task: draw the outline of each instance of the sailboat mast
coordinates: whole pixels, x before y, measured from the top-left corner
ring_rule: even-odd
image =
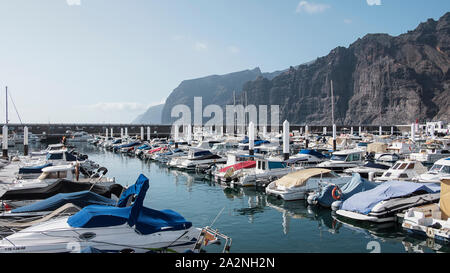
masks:
[[[8,90],[6,85],[6,93],[5,91],[6,97],[6,124],[8,124]]]
[[[331,101],[332,117],[332,125],[335,124],[334,117],[334,97],[333,86],[333,82],[332,80],[330,81],[331,85]]]

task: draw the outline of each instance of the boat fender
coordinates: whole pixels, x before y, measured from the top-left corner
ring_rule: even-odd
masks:
[[[428,227],[426,231],[427,236],[431,238],[434,238],[434,229],[432,227]]]
[[[342,192],[339,188],[338,186],[335,186],[332,191],[332,196],[334,200],[340,200],[342,197]],[[337,195],[336,196],[336,191],[339,194]]]
[[[331,207],[332,211],[336,211],[340,209],[342,205],[342,201],[334,201],[331,205]]]

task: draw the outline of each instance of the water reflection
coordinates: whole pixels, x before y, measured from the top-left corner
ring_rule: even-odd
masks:
[[[282,225],[284,234],[289,234],[289,229],[290,219],[307,219],[312,220],[317,222],[319,231],[326,231],[333,234],[338,233],[338,231],[341,226],[341,224],[334,220],[331,216],[331,211],[329,210],[314,206],[309,206],[306,202],[302,201],[293,201],[287,202],[283,200],[271,197],[267,197],[267,202],[268,206],[282,213]]]
[[[410,234],[403,230],[400,223],[392,222],[377,224],[373,223],[373,224],[345,219],[337,215],[333,215],[333,218],[340,222],[347,228],[373,238],[381,242],[393,242],[391,241],[401,242],[406,252],[411,253],[419,253],[442,252],[450,252],[450,246],[442,244],[430,238]]]
[[[286,201],[267,196],[263,190],[250,187],[233,188],[215,183],[202,174],[186,172],[168,168],[162,164],[108,151],[100,148],[88,145],[80,145],[79,152],[87,154],[95,160],[99,160],[115,175],[122,178],[133,177],[141,171],[156,181],[151,192],[153,198],[148,199],[157,207],[169,207],[174,210],[187,215],[189,219],[202,225],[210,224],[217,216],[222,207],[226,207],[216,222],[223,231],[236,239],[236,251],[295,252],[329,252],[356,251],[365,250],[365,241],[377,240],[381,245],[381,252],[450,252],[449,247],[425,238],[417,238],[407,235],[400,226],[394,223],[372,225],[364,223],[351,222],[336,216],[331,210],[313,206],[309,206],[303,201]],[[174,194],[174,187],[184,190]],[[126,183],[134,182],[133,178]],[[348,247],[343,249],[343,243]]]
[[[247,216],[249,223],[253,223],[255,214],[264,212],[266,206],[266,198],[265,193],[261,191],[251,187],[231,187],[220,185],[222,188],[225,196],[230,200],[240,199],[241,200],[246,200],[246,207],[234,209],[234,212],[237,212],[238,215]]]

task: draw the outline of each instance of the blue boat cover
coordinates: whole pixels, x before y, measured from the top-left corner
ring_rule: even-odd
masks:
[[[384,169],[386,170],[390,168],[389,166],[383,164],[379,164],[372,162],[368,161],[370,162],[368,162],[362,166],[365,166],[363,167],[371,168]]]
[[[370,190],[362,192],[357,193],[345,200],[342,205],[341,209],[344,210],[356,212],[367,215],[372,209],[376,204],[384,200],[387,200],[398,197],[406,196],[415,192],[420,191],[424,191],[430,193],[435,193],[440,192],[440,185],[431,183],[420,183],[400,181],[389,181],[380,184],[380,185]]]
[[[298,154],[307,154],[315,156],[319,158],[325,158],[326,156],[319,152],[315,150],[309,149],[301,149]]]
[[[130,195],[134,192],[139,191],[133,204],[128,207],[112,207],[96,205],[87,206],[79,212],[68,219],[67,223],[72,227],[88,228],[103,227],[121,225],[126,223],[131,227],[133,227],[142,234],[145,235],[161,231],[177,230],[190,228],[193,224],[187,221],[179,214],[171,210],[154,210],[149,208],[143,207],[143,202],[147,191],[149,187],[149,183],[148,178],[141,174],[135,184],[135,188],[131,187],[123,194],[124,198]],[[122,205],[124,201],[119,201]],[[137,187],[143,187],[140,189]]]
[[[340,188],[342,194],[339,200],[343,201],[349,198],[355,194],[361,192],[373,189],[380,184],[376,184],[378,183],[368,181],[368,180],[361,178],[360,174],[354,173],[351,180]],[[331,205],[335,200],[332,196],[332,192],[335,186],[336,185],[328,185],[323,188],[318,197],[317,200],[320,205],[326,207],[331,207]]]
[[[44,200],[38,201],[29,205],[23,206],[15,209],[10,212],[15,213],[34,212],[41,211],[52,211],[66,204],[71,203],[81,208],[91,205],[116,206],[116,201],[105,197],[93,192],[89,191],[79,191],[81,192],[67,193],[61,193],[53,196]]]
[[[23,167],[19,169],[19,174],[33,174],[42,173],[42,169],[47,167],[52,166],[52,163],[48,163],[46,164],[37,166]]]
[[[138,147],[137,149],[140,150],[150,148],[150,145],[146,144],[143,145]]]

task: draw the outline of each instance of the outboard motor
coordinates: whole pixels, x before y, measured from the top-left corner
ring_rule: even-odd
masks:
[[[90,178],[100,178],[104,176],[108,171],[105,167],[100,167],[95,173],[90,176]]]

